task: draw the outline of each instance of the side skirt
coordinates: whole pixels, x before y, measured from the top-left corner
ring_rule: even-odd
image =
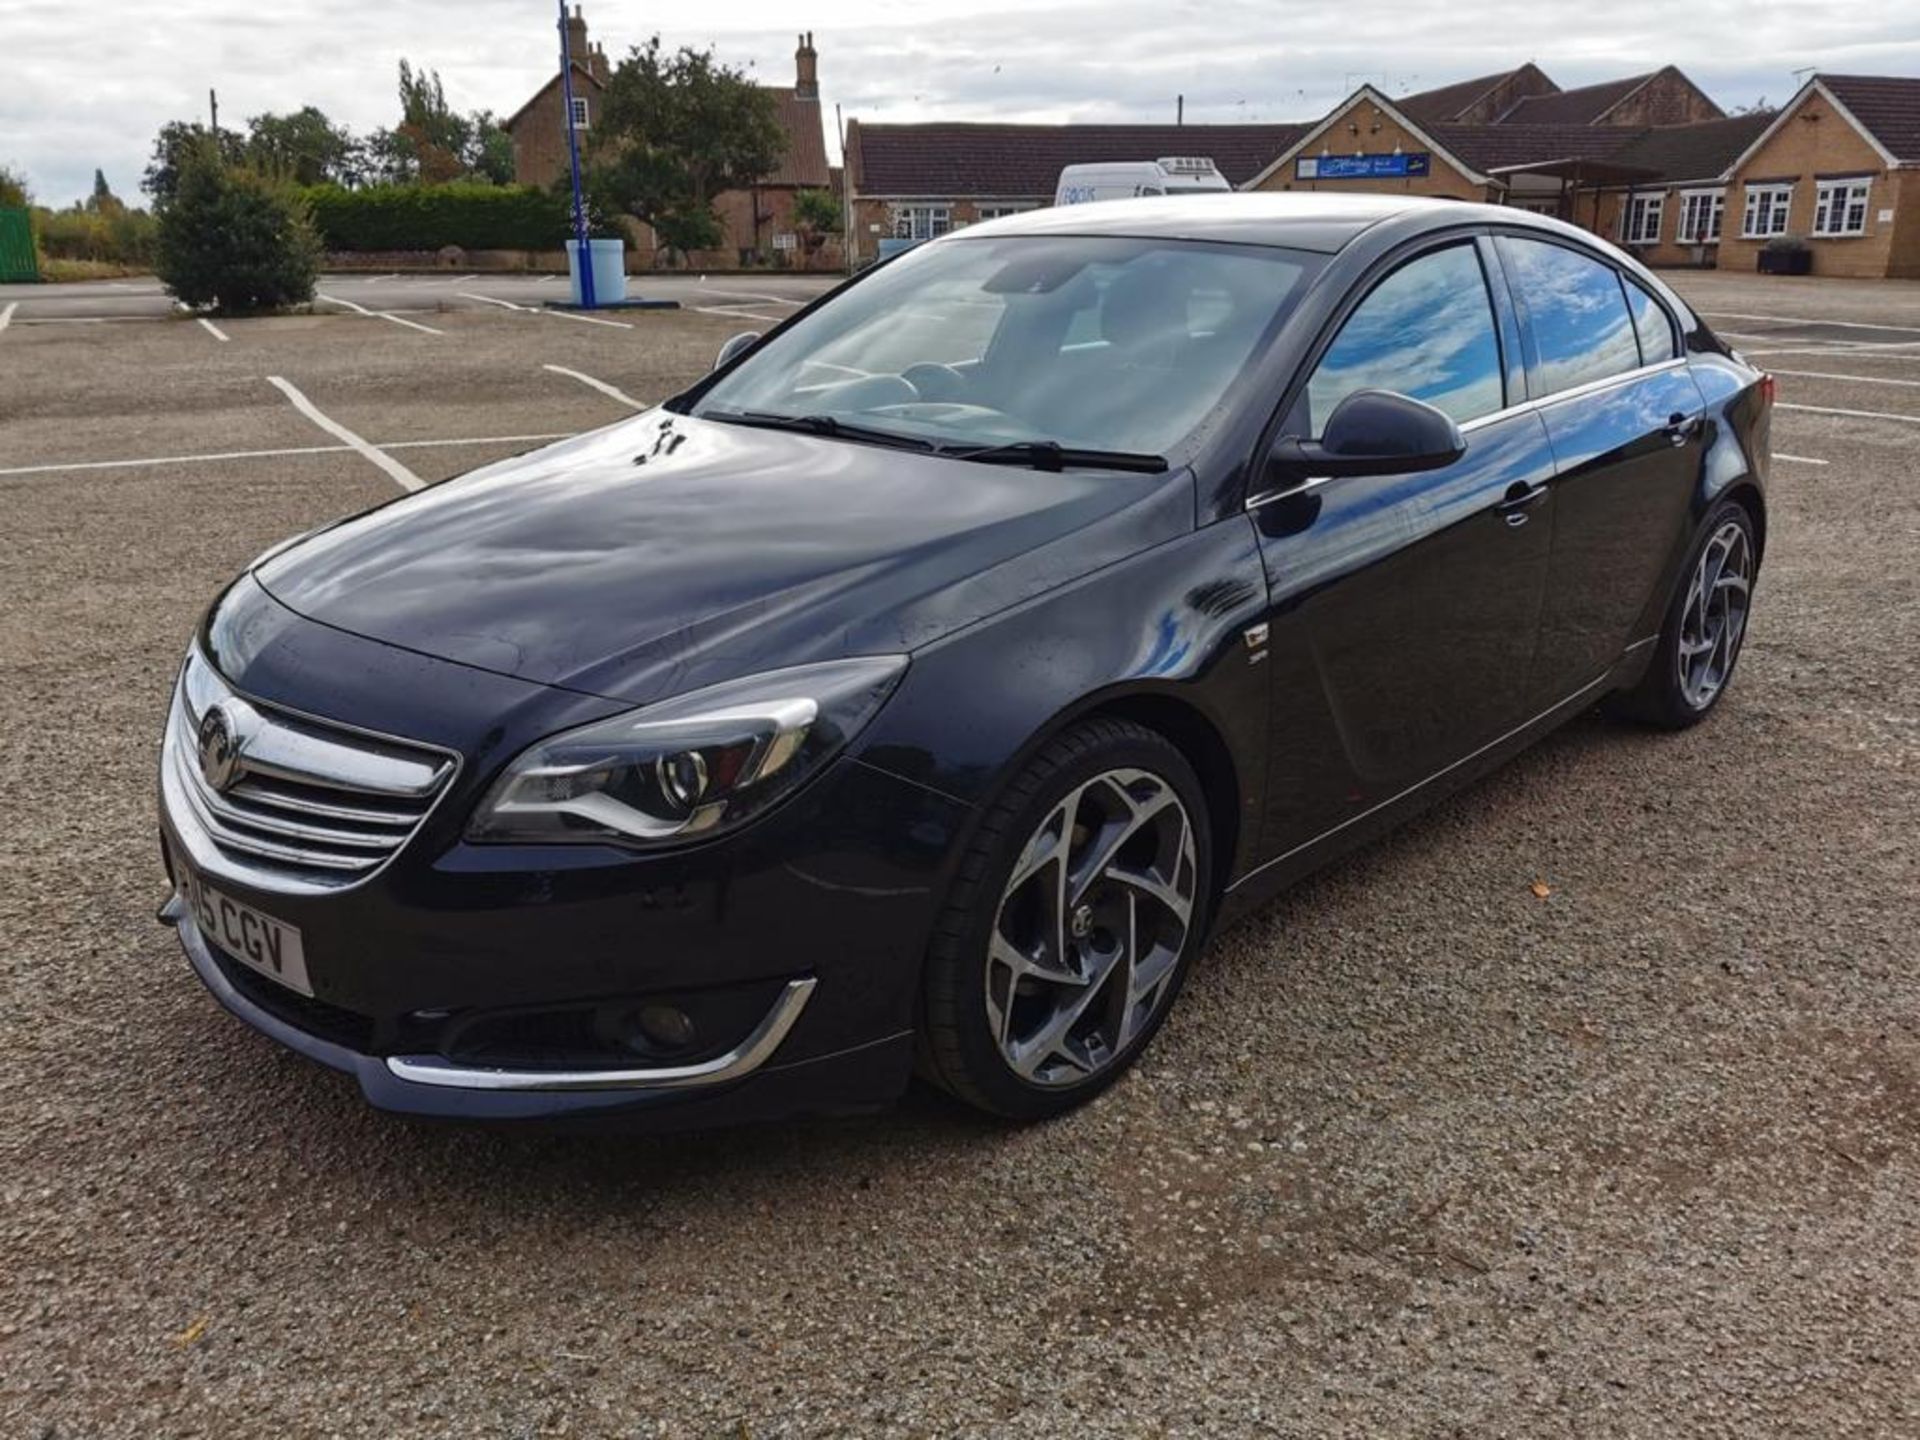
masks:
[[[1266,861],[1231,882],[1221,900],[1214,926],[1216,931],[1238,922],[1291,884],[1381,836],[1472,783],[1598,702],[1607,692],[1633,680],[1644,670],[1656,636],[1629,645],[1612,670],[1556,703],[1552,707],[1406,789]]]

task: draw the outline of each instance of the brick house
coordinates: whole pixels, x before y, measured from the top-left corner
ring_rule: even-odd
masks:
[[[515,182],[545,188],[569,172],[564,89],[558,71],[503,123],[513,142]],[[567,18],[567,50],[574,92],[573,126],[584,144],[586,131],[598,121],[600,100],[611,70],[603,48],[589,45],[587,26],[578,4]]]
[[[1815,74],[1731,165],[1726,175],[1726,233],[1721,245],[1723,266],[1751,270],[1758,252],[1772,234],[1804,236],[1813,250],[1813,273],[1857,277],[1920,277],[1920,78]]]
[[[713,268],[765,262],[803,254],[791,217],[794,198],[804,188],[832,189],[818,82],[818,57],[810,33],[799,36],[794,85],[759,87],[771,94],[786,143],[780,163],[773,172],[747,189],[724,192],[713,200],[725,236],[719,249],[688,256],[689,263]],[[514,143],[515,177],[517,183],[548,187],[569,172],[563,87],[557,72],[504,123]],[[572,126],[583,145],[600,117],[600,105],[612,71],[603,47],[590,44],[581,6],[575,5],[567,20],[567,45],[574,90]],[[646,269],[658,256],[650,230],[635,226],[639,233],[628,262]],[[815,256],[816,264],[838,265],[838,253]]]

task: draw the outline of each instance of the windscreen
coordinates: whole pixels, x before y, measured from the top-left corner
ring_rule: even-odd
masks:
[[[1308,267],[1320,257],[1268,247],[1135,238],[1031,235],[942,241],[906,255],[769,341],[701,397],[693,413],[717,419],[732,414],[819,416],[947,445],[995,445],[1044,440],[1071,447],[1166,455],[1199,426],[1282,318]]]

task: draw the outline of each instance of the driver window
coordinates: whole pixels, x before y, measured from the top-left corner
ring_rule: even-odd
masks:
[[[1504,402],[1501,360],[1490,299],[1478,255],[1470,242],[1427,253],[1407,263],[1378,284],[1349,316],[1308,382],[1306,434],[1318,436],[1338,402],[1359,389],[1374,388],[1396,392],[1429,403],[1461,424],[1500,409]]]

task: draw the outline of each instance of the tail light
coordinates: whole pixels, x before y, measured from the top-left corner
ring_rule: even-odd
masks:
[[[1762,372],[1759,381],[1759,392],[1763,406],[1770,408],[1776,403],[1776,379],[1772,373]]]

